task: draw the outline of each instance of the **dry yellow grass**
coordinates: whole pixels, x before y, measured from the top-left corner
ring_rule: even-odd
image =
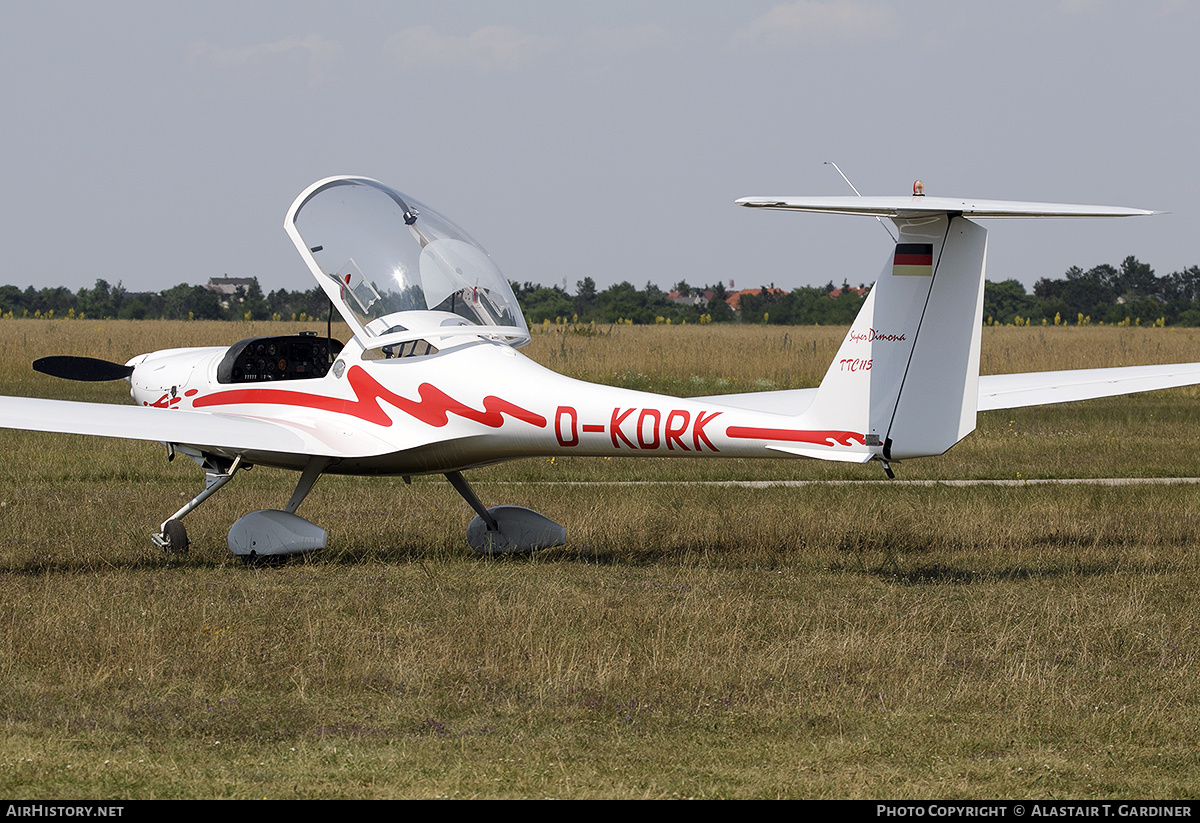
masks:
[[[755,325],[697,326],[552,326],[535,326],[532,343],[524,352],[547,366],[579,378],[607,382],[643,379],[647,384],[684,386],[693,381],[708,394],[709,384],[718,383],[727,391],[748,391],[815,386],[820,382],[847,330],[843,327],[786,327]],[[985,327],[980,371],[985,374],[1196,361],[1200,359],[1200,329],[1186,328],[1049,327]]]

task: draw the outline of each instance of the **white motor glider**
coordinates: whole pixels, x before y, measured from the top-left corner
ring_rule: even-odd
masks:
[[[136,356],[124,365],[71,356],[43,358],[34,367],[55,376],[84,380],[127,379],[136,407],[9,397],[0,398],[0,427],[160,441],[205,469],[206,488],[163,523],[153,541],[170,552],[187,549],[183,517],[245,468],[256,464],[300,471],[298,486],[283,509],[252,512],[234,523],[227,538],[232,552],[247,559],[297,554],[325,546],[326,532],[295,513],[321,474],[445,475],[478,515],[468,527],[468,542],[480,552],[528,551],[565,543],[564,527],[524,507],[484,507],[460,472],[484,464],[530,456],[802,457],[862,463],[878,460],[890,477],[890,461],[942,454],[974,429],[977,411],[1093,398],[1200,383],[1200,363],[979,377],[986,232],[969,217],[1111,217],[1150,214],[1136,209],[914,197],[748,198],[737,202],[749,207],[877,216],[894,222],[899,241],[818,388],[710,397],[678,398],[587,383],[553,373],[517,352],[531,337],[509,284],[481,247],[452,222],[412,198],[371,179],[344,176],[320,180],[302,193],[289,209],[284,227],[316,280],[354,334],[346,343],[312,333],[251,338],[223,347],[175,349]]]

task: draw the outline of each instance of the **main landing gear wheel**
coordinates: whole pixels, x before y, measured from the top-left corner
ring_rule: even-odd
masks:
[[[444,475],[477,514],[467,527],[467,541],[477,552],[488,555],[529,553],[540,549],[566,545],[566,533],[563,526],[536,512],[522,507],[510,506],[484,507],[460,472],[451,472]]]
[[[163,547],[167,554],[175,554],[187,552],[189,546],[189,542],[184,524],[179,520],[169,520],[163,526],[163,536],[165,543]]]

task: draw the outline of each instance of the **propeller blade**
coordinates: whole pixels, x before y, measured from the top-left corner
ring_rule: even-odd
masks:
[[[32,365],[34,370],[48,375],[71,380],[97,382],[124,379],[132,374],[134,367],[84,356],[50,356],[36,360]]]

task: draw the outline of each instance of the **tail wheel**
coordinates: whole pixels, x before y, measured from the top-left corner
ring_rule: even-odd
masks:
[[[189,546],[189,542],[184,524],[179,520],[170,520],[164,525],[163,534],[165,544],[164,548],[167,554],[175,554],[187,552]]]

